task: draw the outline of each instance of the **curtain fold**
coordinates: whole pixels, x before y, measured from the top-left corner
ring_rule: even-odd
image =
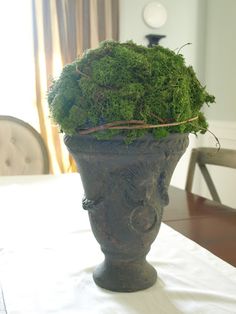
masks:
[[[119,40],[119,0],[32,0],[33,29],[34,43],[35,73],[35,82],[36,104],[40,126],[40,130],[43,138],[47,145],[50,157],[51,169],[51,173],[68,172],[76,169],[69,154],[63,143],[63,139],[57,128],[50,119],[47,101],[47,92],[52,82],[52,78],[57,78],[65,64],[72,62],[76,57],[81,56],[86,49],[97,47],[100,41],[108,39]]]

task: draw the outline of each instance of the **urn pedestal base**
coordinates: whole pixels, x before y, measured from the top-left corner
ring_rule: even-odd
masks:
[[[145,259],[140,260],[132,261],[129,262],[117,261],[108,261],[106,260],[96,268],[93,274],[93,278],[96,284],[101,287],[108,290],[119,292],[132,292],[145,289],[151,287],[156,282],[157,278],[157,273],[154,267],[149,264]]]

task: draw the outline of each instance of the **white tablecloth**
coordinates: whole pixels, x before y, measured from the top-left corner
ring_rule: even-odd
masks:
[[[78,173],[55,176],[43,176],[0,178],[0,248],[0,281],[2,285],[8,314],[46,314],[50,313],[67,314],[132,314],[213,313],[236,313],[236,269],[169,227],[163,224],[148,256],[148,260],[157,270],[159,278],[156,284],[147,290],[131,293],[119,293],[107,291],[96,286],[92,278],[92,272],[95,266],[104,259],[97,242],[90,230],[87,212],[81,209],[81,202],[83,191]]]

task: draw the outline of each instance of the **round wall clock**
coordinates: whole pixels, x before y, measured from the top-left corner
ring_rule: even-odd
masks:
[[[158,28],[162,26],[166,23],[167,17],[167,12],[165,7],[160,3],[156,1],[152,1],[145,6],[143,12],[143,18],[145,22],[149,27],[154,28]]]

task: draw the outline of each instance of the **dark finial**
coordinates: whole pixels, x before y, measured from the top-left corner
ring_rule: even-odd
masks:
[[[161,39],[166,37],[166,35],[150,34],[149,34],[145,36],[148,40],[149,42],[148,47],[152,47],[159,44],[159,42]]]

